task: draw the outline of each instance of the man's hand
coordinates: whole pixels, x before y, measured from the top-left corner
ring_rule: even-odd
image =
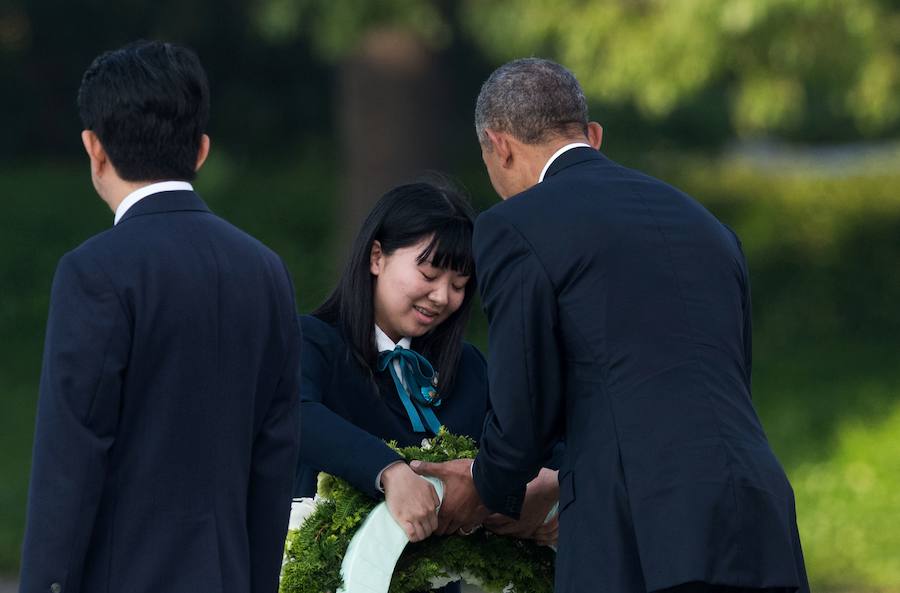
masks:
[[[418,542],[430,536],[438,526],[437,509],[440,504],[440,500],[432,484],[418,476],[403,462],[390,465],[382,474],[381,482],[385,493],[385,500],[392,516],[404,530],[411,542]]]
[[[438,477],[444,483],[444,496],[438,517],[439,522],[435,533],[442,535],[457,532],[470,532],[482,524],[489,512],[482,503],[473,482],[471,471],[473,459],[463,459],[440,463],[433,463],[417,461],[411,462],[410,466],[417,474]]]
[[[488,517],[484,523],[486,528],[498,534],[509,535],[524,539],[533,539],[541,543],[555,545],[558,532],[558,522],[556,518],[545,524],[545,520],[554,504],[558,501],[559,493],[559,488],[556,470],[542,468],[537,477],[528,484],[519,520],[515,520],[500,514],[495,514]]]

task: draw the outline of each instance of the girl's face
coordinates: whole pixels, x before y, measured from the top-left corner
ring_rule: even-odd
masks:
[[[421,336],[437,327],[461,306],[469,277],[453,270],[433,267],[429,261],[418,263],[417,258],[429,245],[432,237],[426,237],[414,245],[397,249],[389,255],[383,252],[379,241],[373,242],[370,258],[370,272],[375,276],[374,289],[374,310],[376,323],[395,343],[405,336],[411,338]]]

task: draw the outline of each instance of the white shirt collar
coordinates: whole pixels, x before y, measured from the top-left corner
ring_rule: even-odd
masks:
[[[375,325],[375,334],[377,349],[379,352],[388,351],[393,351],[398,345],[409,350],[411,343],[411,339],[408,337],[403,337],[396,343],[377,325]]]
[[[193,187],[190,183],[182,181],[166,181],[149,184],[140,188],[127,195],[119,205],[116,210],[115,214],[114,225],[118,224],[123,216],[131,207],[142,199],[150,195],[157,193],[171,191],[193,191]]]
[[[538,183],[542,182],[551,164],[561,155],[565,152],[576,147],[585,147],[592,148],[589,144],[581,142],[577,142],[568,144],[562,147],[551,156],[543,168],[539,177]]]

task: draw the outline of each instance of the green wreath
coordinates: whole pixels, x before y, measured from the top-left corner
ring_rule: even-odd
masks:
[[[488,593],[552,593],[555,554],[551,549],[533,542],[494,534],[481,530],[472,535],[433,536],[421,542],[407,545],[396,565],[388,593],[408,593],[431,590],[461,574],[467,582],[479,585]],[[316,507],[299,528],[288,532],[280,593],[332,593],[342,585],[341,564],[354,533],[377,502],[355,489],[344,480],[322,473],[319,477]],[[443,427],[437,436],[420,447],[398,448],[395,442],[388,443],[408,461],[416,460],[438,462],[475,457],[477,450],[472,438],[450,434]]]

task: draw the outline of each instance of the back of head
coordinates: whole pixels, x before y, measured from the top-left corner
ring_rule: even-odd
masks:
[[[489,145],[485,129],[509,133],[522,142],[528,144],[541,144],[553,138],[586,134],[588,119],[587,103],[580,85],[574,75],[566,68],[552,61],[539,58],[524,58],[507,63],[495,70],[484,83],[476,101],[475,116],[476,133],[482,145]]]
[[[192,50],[172,44],[154,41],[140,41],[98,56],[85,73],[78,94],[78,106],[83,125],[97,135],[118,175],[125,181],[190,180],[194,179],[199,147],[209,118],[209,94],[207,78],[199,59]]]

